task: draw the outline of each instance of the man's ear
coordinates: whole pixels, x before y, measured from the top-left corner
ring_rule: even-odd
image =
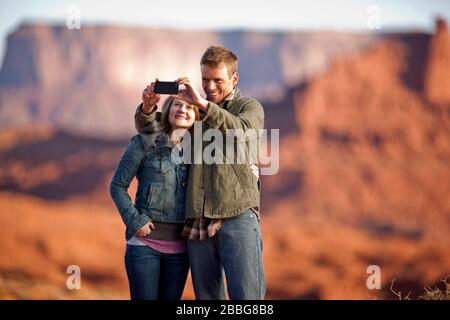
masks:
[[[234,72],[234,74],[232,76],[233,81],[233,85],[236,86],[239,81],[239,76],[238,72]]]

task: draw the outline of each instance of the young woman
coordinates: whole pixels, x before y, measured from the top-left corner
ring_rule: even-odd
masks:
[[[189,269],[189,260],[185,240],[181,236],[185,219],[185,199],[188,168],[186,164],[173,162],[171,156],[174,147],[178,146],[182,138],[199,118],[198,109],[169,95],[163,106],[159,131],[148,134],[140,134],[133,137],[121,159],[110,185],[110,192],[126,227],[126,241],[125,265],[130,288],[131,299],[179,300],[182,295]],[[135,203],[133,204],[127,191],[134,176],[139,180]],[[146,88],[143,95],[144,104],[148,100],[159,101],[151,88]]]

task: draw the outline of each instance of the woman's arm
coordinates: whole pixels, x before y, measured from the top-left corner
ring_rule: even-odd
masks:
[[[110,184],[110,194],[120,214],[125,225],[135,234],[138,230],[152,220],[145,214],[140,214],[133,204],[127,191],[132,180],[136,175],[140,167],[141,162],[145,155],[139,136],[135,136],[131,140],[121,159]]]
[[[155,82],[150,83],[143,91],[142,96],[142,103],[138,107],[135,114],[135,127],[138,133],[152,133],[158,131],[159,127],[157,116],[157,104],[162,97],[154,92],[154,88]],[[154,80],[158,82],[158,77]]]
[[[161,131],[161,128],[158,117],[159,118],[160,114],[157,110],[156,104],[153,109],[147,115],[143,110],[143,102],[137,108],[135,114],[134,121],[135,119],[135,127],[138,133],[152,133],[156,132]]]

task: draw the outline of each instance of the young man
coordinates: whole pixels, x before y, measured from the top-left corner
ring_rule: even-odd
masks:
[[[262,255],[262,239],[259,222],[259,214],[260,196],[258,180],[252,172],[251,165],[234,163],[230,164],[190,164],[186,198],[186,225],[183,233],[188,239],[188,246],[194,291],[197,299],[225,299],[225,288],[223,278],[223,270],[226,278],[229,298],[233,300],[248,299],[263,299],[265,294],[265,279]],[[259,130],[264,128],[264,110],[257,100],[242,97],[237,85],[239,78],[237,70],[238,58],[228,48],[213,46],[207,49],[201,59],[202,86],[206,94],[206,99],[202,98],[188,78],[182,77],[176,81],[186,87],[177,97],[199,107],[202,114],[202,130],[217,129],[224,133],[228,129]],[[156,121],[156,105],[161,96],[153,93],[153,83],[143,91],[143,102],[136,111],[135,124],[138,131],[142,132],[151,131]],[[202,151],[209,145],[202,143]]]

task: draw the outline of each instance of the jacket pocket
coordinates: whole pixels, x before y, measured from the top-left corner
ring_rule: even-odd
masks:
[[[150,186],[148,185],[142,184],[138,184],[138,187],[136,195],[135,206],[136,207],[139,209],[148,209],[148,202],[147,197],[149,193],[150,189]]]
[[[164,211],[164,204],[165,200],[164,189],[164,184],[162,183],[152,183],[150,186],[148,193],[147,200],[148,208],[149,212],[153,215],[161,215]],[[161,218],[160,216],[155,216],[154,218],[156,219]]]

